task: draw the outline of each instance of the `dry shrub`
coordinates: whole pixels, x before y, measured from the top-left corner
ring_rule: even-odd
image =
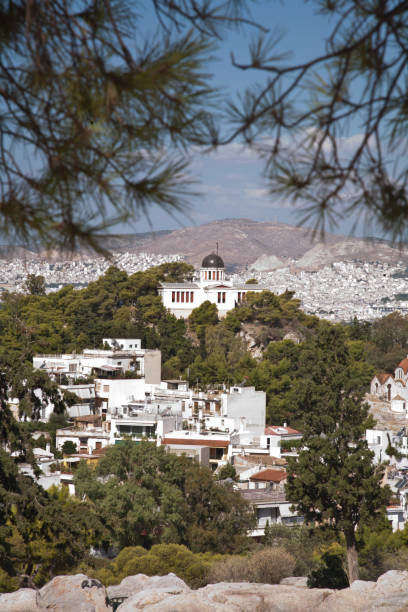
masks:
[[[293,556],[282,548],[276,547],[263,549],[247,557],[233,557],[214,564],[210,569],[207,576],[208,583],[225,582],[251,582],[271,584],[278,584],[285,577],[293,575],[293,571],[295,566],[295,560]]]
[[[390,570],[408,570],[408,550],[401,549],[385,555],[382,564],[381,573],[384,573]]]

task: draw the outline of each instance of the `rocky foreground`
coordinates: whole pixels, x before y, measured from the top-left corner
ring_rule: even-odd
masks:
[[[106,588],[98,581],[81,574],[70,576],[58,576],[39,590],[21,589],[13,593],[0,595],[0,612],[45,612],[51,610],[55,612],[112,612],[113,606],[120,602],[119,612],[147,611],[164,612],[216,612],[226,611],[247,612],[335,612],[374,611],[399,612],[408,611],[408,571],[396,571],[392,570],[383,575],[375,582],[356,581],[350,588],[338,591],[327,589],[307,589],[305,578],[287,578],[279,585],[272,585],[248,583],[223,583],[213,584],[197,590],[191,590],[183,581],[173,574],[151,577],[141,574],[127,577],[118,585]]]

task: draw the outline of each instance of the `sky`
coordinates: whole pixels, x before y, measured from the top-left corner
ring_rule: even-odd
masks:
[[[262,175],[264,165],[255,152],[235,142],[209,154],[192,154],[191,172],[198,182],[197,189],[201,195],[193,199],[188,214],[171,217],[157,207],[150,208],[150,220],[143,218],[130,227],[122,225],[116,228],[120,232],[176,229],[191,225],[198,225],[225,218],[248,218],[258,221],[274,221],[296,225],[300,222],[299,210],[288,203],[279,201],[267,192],[266,185]],[[324,52],[325,39],[331,30],[329,17],[317,14],[315,2],[299,0],[258,0],[252,10],[253,20],[273,31],[278,28],[283,37],[277,49],[283,52],[291,51],[289,62],[303,61]],[[262,81],[264,74],[238,70],[231,65],[231,51],[237,60],[245,63],[248,58],[248,45],[254,32],[250,27],[237,32],[231,32],[221,43],[217,54],[217,60],[210,63],[209,67],[213,74],[213,83],[232,96],[249,84]],[[348,218],[331,231],[349,234],[355,220]],[[355,235],[364,235],[365,228],[359,225],[355,231]]]
[[[192,201],[187,215],[177,215],[173,218],[155,206],[151,207],[149,220],[144,218],[130,226],[121,225],[114,229],[121,233],[166,229],[176,229],[191,225],[198,225],[225,218],[248,218],[258,221],[275,221],[297,225],[301,219],[297,209],[287,202],[279,202],[276,197],[268,194],[262,175],[263,164],[254,151],[233,143],[209,154],[191,153],[191,172],[198,182],[197,189],[202,195]],[[284,34],[277,49],[283,52],[291,51],[290,62],[302,61],[323,53],[325,40],[332,28],[328,17],[317,14],[315,2],[300,0],[257,0],[252,11],[253,19],[272,31],[277,28]],[[248,58],[248,45],[255,30],[245,28],[238,32],[232,32],[220,43],[216,61],[210,62],[209,67],[213,74],[213,83],[234,97],[245,85],[263,81],[264,74],[238,70],[231,65],[231,51],[237,60],[245,63]],[[347,219],[331,231],[349,234],[355,219]],[[363,235],[365,230],[361,225],[355,231],[355,235]],[[153,28],[153,18],[146,15],[147,25]]]

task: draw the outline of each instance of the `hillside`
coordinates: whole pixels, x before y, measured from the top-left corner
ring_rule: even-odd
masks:
[[[144,252],[164,255],[179,254],[184,256],[186,262],[199,267],[204,256],[216,249],[217,242],[228,271],[245,268],[257,270],[269,270],[290,265],[302,270],[316,270],[335,261],[354,261],[387,263],[394,265],[401,261],[408,265],[408,249],[400,250],[392,247],[390,242],[385,240],[356,238],[330,233],[326,233],[324,242],[312,238],[310,230],[276,222],[258,222],[248,219],[226,219],[201,225],[182,228],[174,231],[165,230],[108,237],[104,245],[112,251],[139,253]],[[92,253],[84,250],[75,252],[74,254],[29,250],[16,246],[0,246],[0,258],[9,260],[13,258],[29,259],[38,258],[49,260],[80,259],[94,257]]]
[[[279,267],[279,262],[274,258],[279,258],[281,265],[286,265],[294,259],[298,260],[295,266],[304,269],[317,269],[338,260],[348,261],[357,260],[395,264],[399,261],[408,262],[408,250],[400,251],[383,241],[348,237],[330,233],[326,234],[324,243],[311,237],[310,230],[276,222],[258,222],[247,219],[227,219],[197,226],[183,228],[164,235],[158,235],[134,250],[165,254],[183,254],[188,263],[199,266],[203,257],[216,248],[216,242],[219,242],[219,251],[223,258],[228,269],[249,267],[259,259],[262,263],[262,269],[266,269],[264,262],[271,258],[271,268]]]

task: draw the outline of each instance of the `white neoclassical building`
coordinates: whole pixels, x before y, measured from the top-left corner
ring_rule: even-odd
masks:
[[[187,318],[193,310],[206,301],[216,304],[220,316],[222,317],[237,305],[245,301],[248,291],[260,292],[264,289],[258,285],[234,285],[225,279],[225,267],[222,259],[217,253],[211,253],[204,258],[199,272],[199,280],[194,282],[172,283],[161,282],[157,291],[162,299],[164,306],[179,318]]]

